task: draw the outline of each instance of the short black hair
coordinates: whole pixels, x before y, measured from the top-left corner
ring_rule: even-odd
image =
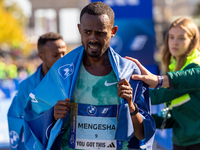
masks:
[[[92,15],[102,15],[104,14],[108,15],[109,18],[112,24],[114,24],[114,20],[115,16],[113,9],[108,5],[102,2],[99,1],[97,2],[90,3],[82,9],[80,16],[80,23],[81,21],[82,16],[86,13]]]
[[[63,40],[63,38],[60,34],[52,32],[47,32],[49,33],[44,34],[39,37],[37,45],[38,47],[38,52],[41,52],[41,47],[45,45],[48,41],[55,41],[60,39]]]

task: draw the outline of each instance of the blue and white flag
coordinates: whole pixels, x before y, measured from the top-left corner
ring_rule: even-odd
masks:
[[[9,131],[10,143],[10,148],[13,150],[26,150],[24,143],[24,118],[24,107],[26,103],[26,99],[28,98],[29,93],[33,91],[37,86],[43,78],[43,75],[41,69],[42,65],[40,65],[35,73],[26,79],[21,82],[19,86],[18,91],[14,97],[11,104],[7,115]]]
[[[26,147],[30,150],[35,149],[39,150],[46,149],[51,149],[52,146],[59,145],[61,140],[57,140],[61,137],[63,129],[62,129],[68,116],[68,114],[64,119],[60,119],[55,123],[53,117],[53,107],[57,102],[59,100],[63,100],[66,98],[72,98],[80,68],[84,54],[84,49],[82,45],[66,55],[60,59],[54,64],[41,82],[33,92],[29,94],[29,98],[25,108],[25,143]],[[135,63],[120,56],[110,47],[108,49],[108,54],[110,62],[118,80],[121,78],[125,78],[131,85],[133,89],[133,101],[138,104],[139,110],[143,118],[145,135],[145,141],[148,143],[154,137],[155,127],[154,121],[150,115],[150,105],[149,96],[145,96],[146,91],[148,91],[148,87],[144,87],[143,82],[130,80],[131,74],[140,74],[140,70]],[[116,129],[115,140],[129,141],[133,137],[134,133],[132,122],[128,106],[127,101],[121,98],[121,104],[118,117],[117,130]]]

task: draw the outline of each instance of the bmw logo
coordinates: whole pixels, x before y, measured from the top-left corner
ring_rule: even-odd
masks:
[[[92,106],[88,106],[87,109],[87,113],[90,115],[95,115],[97,111],[97,108],[96,107],[91,105]]]
[[[9,135],[10,133],[10,143],[12,148],[16,148],[18,145],[19,140],[19,136],[18,136],[17,132],[16,132],[12,130],[13,131],[10,131]]]

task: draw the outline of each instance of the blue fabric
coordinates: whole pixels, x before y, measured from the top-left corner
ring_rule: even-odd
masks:
[[[62,132],[62,128],[68,116],[63,119],[60,119],[55,123],[50,132],[46,130],[49,130],[49,126],[53,123],[53,119],[52,110],[53,106],[57,103],[58,100],[63,100],[66,98],[72,98],[77,79],[79,73],[79,69],[84,55],[84,49],[82,45],[69,53],[62,58],[57,61],[51,68],[44,78],[34,91],[32,91],[31,95],[28,99],[25,109],[25,120],[26,124],[25,131],[25,138],[28,139],[26,146],[29,150],[37,148],[38,150],[43,149],[49,149],[56,144],[55,141],[57,136]],[[144,121],[145,139],[147,143],[150,141],[151,146],[153,144],[151,140],[153,138],[155,130],[155,125],[153,120],[150,114],[150,107],[149,96],[145,97],[145,93],[148,91],[148,87],[143,87],[143,82],[130,80],[131,74],[140,74],[140,70],[135,63],[120,56],[111,48],[109,46],[108,51],[109,58],[113,69],[118,79],[122,78],[126,78],[130,83],[134,91],[133,96],[133,101],[138,104],[140,113]],[[115,138],[118,140],[128,141],[132,138],[134,134],[132,122],[127,102],[126,100],[122,99],[122,104],[121,104],[119,112],[117,129]],[[40,124],[40,130],[36,131],[38,130],[34,126],[38,127]],[[46,134],[46,140],[43,139]],[[42,122],[38,120],[44,120]],[[34,119],[34,123],[32,126],[33,121]],[[137,145],[139,142],[137,140]]]
[[[29,93],[33,91],[38,84],[39,84],[43,77],[41,70],[41,64],[33,75],[29,77],[25,80],[20,83],[18,90],[18,92],[13,99],[9,109],[8,112],[7,116],[9,129],[10,141],[10,148],[13,149],[18,150],[22,150],[26,149],[24,145],[24,127],[23,129],[24,119],[23,121],[24,115],[23,110],[26,103],[26,99],[28,98]]]

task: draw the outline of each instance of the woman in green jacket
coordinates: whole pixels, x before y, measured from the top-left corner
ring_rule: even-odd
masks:
[[[173,150],[182,150],[186,149],[195,150],[200,149],[200,129],[199,131],[200,123],[200,113],[199,109],[200,105],[200,92],[198,89],[186,90],[171,90],[164,88],[158,88],[150,91],[150,95],[151,99],[153,105],[158,104],[164,103],[168,103],[171,114],[171,120],[173,119],[171,125],[173,129],[173,135],[172,139],[173,143]],[[199,32],[197,27],[191,20],[184,18],[179,18],[172,23],[168,31],[165,41],[162,57],[162,62],[164,66],[165,72],[177,71],[200,67],[199,37]],[[162,85],[162,78],[158,78],[159,82],[158,87]],[[193,80],[191,77],[189,80]],[[156,117],[154,116],[154,117],[156,121]]]
[[[184,83],[185,82],[199,82],[193,78],[189,78],[183,74],[184,77],[182,81],[176,79],[180,74],[176,73],[175,77],[172,71],[187,70],[190,75],[194,73],[194,68],[200,67],[199,36],[199,32],[197,27],[191,20],[184,18],[179,18],[172,23],[168,31],[165,41],[162,58],[163,64],[164,64],[165,72],[169,72],[163,78],[160,76],[156,76],[149,74],[147,74],[151,76],[139,76],[142,78],[154,78],[156,82],[154,82],[154,88],[156,86],[157,89],[151,90],[150,93],[152,104],[168,103],[171,114],[171,118],[166,120],[168,121],[166,125],[169,127],[170,125],[173,129],[173,135],[172,139],[173,143],[173,150],[187,150],[185,149],[194,150],[200,150],[200,129],[199,131],[200,123],[200,113],[199,109],[200,105],[200,92],[198,88],[193,88],[187,89],[186,90],[187,86],[182,86],[183,90],[178,90],[174,89],[172,90],[165,88],[158,88],[166,84],[167,80],[172,79],[169,81],[167,86],[172,88],[174,85],[170,84],[169,83],[175,82],[175,86],[180,88],[177,83],[178,82]],[[152,115],[156,122],[159,129],[162,122],[157,121],[159,120],[157,115]],[[133,76],[133,80],[134,79],[138,78]],[[188,71],[187,69],[192,69]],[[143,70],[141,70],[143,74]]]

